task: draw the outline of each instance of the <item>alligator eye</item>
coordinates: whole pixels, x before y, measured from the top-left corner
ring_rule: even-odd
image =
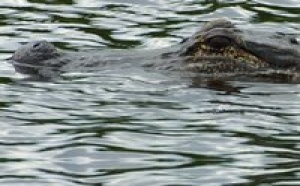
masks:
[[[215,36],[217,37],[213,37],[207,40],[209,41],[207,41],[208,45],[209,45],[214,48],[223,48],[228,46],[231,45],[232,42],[230,38],[222,36]]]

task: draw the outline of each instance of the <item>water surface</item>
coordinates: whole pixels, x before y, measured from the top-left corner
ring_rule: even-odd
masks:
[[[198,82],[188,81],[170,75],[147,71],[133,67],[125,71],[121,69],[110,69],[89,74],[66,74],[64,78],[47,82],[32,81],[15,72],[11,65],[4,61],[20,44],[39,39],[47,39],[63,50],[70,51],[114,48],[127,49],[131,48],[154,49],[178,44],[183,38],[190,36],[202,23],[216,18],[225,17],[242,27],[270,32],[278,31],[291,34],[300,34],[299,0],[220,0],[216,1],[194,0],[109,0],[51,0],[47,1],[33,0],[1,0],[0,5],[0,37],[1,41],[0,86],[0,185],[115,185],[142,186],[151,185],[207,185],[300,185],[300,86],[296,84],[246,82],[230,82],[224,87],[216,87],[208,88],[196,86]]]

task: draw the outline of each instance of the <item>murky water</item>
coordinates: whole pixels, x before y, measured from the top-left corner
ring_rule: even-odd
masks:
[[[299,0],[217,0],[213,1],[197,0],[55,0],[42,1],[37,0],[0,0],[0,44],[1,54],[0,75],[0,185],[126,185],[130,186],[167,185],[254,185],[300,185],[300,86],[296,84],[283,84],[240,82],[228,82],[228,88],[203,88],[192,85],[176,77],[135,68],[125,71],[118,69],[111,69],[90,74],[69,74],[62,79],[49,82],[31,81],[16,73],[10,64],[5,63],[4,59],[23,43],[39,39],[47,39],[62,49],[69,51],[110,48],[134,48],[149,49],[175,45],[184,38],[190,36],[198,27],[200,23],[219,17],[226,17],[242,27],[257,28],[267,31],[300,34],[300,19],[299,14],[300,4]]]

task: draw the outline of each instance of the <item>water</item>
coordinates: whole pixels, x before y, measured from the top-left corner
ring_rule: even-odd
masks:
[[[125,72],[119,69],[110,69],[90,74],[67,74],[62,79],[49,82],[41,82],[28,80],[23,76],[14,72],[12,66],[4,61],[22,43],[39,39],[47,39],[63,50],[72,51],[90,49],[117,48],[135,48],[148,49],[159,48],[176,44],[193,33],[201,23],[219,17],[226,17],[242,27],[296,34],[300,33],[299,1],[295,0],[218,0],[213,1],[181,0],[105,0],[50,0],[46,1],[32,0],[1,0],[0,5],[0,40],[1,60],[0,69],[0,185],[126,185],[130,186],[163,185],[204,185],[208,186],[213,185],[300,185],[300,86],[296,84],[234,82],[209,88],[201,88],[196,80],[186,80],[170,75],[147,71],[133,67]]]

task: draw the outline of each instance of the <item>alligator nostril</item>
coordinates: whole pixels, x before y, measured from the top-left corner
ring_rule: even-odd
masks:
[[[40,43],[35,43],[33,46],[33,48],[36,48],[40,46]]]
[[[290,38],[290,43],[293,44],[299,44],[299,40],[296,38]]]

